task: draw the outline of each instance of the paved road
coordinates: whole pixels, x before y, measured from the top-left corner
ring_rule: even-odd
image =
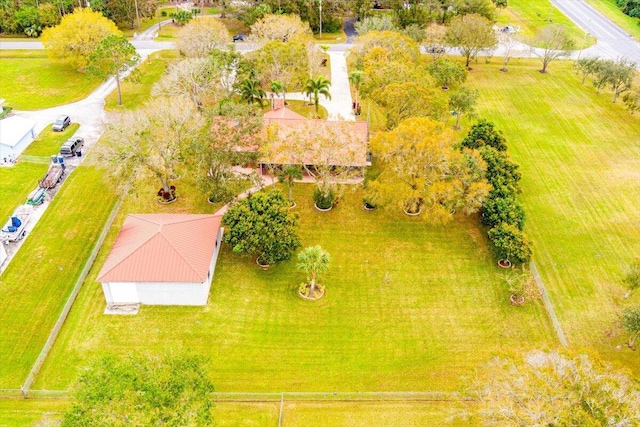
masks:
[[[599,56],[604,58],[615,59],[623,57],[634,61],[640,67],[640,44],[636,41],[627,33],[589,5],[583,0],[550,0],[554,5],[577,25],[591,35],[597,38],[597,44],[583,51],[582,55],[586,55]]]

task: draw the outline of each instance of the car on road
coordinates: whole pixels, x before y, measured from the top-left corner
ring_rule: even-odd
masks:
[[[441,54],[445,52],[445,48],[440,46],[431,46],[426,49],[428,53],[433,54]]]
[[[52,127],[53,132],[54,131],[58,131],[60,132],[65,130],[71,123],[70,117],[66,115],[60,115],[55,121]]]
[[[75,156],[79,154],[84,144],[84,139],[81,137],[73,137],[75,138],[68,139],[62,146],[59,153],[63,156]]]
[[[238,34],[233,36],[233,42],[244,41],[245,41],[246,35],[247,34]]]

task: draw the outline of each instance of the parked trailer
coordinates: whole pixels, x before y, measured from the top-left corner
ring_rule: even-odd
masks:
[[[47,189],[46,188],[38,187],[29,194],[26,204],[36,206],[34,205],[39,205],[43,203],[45,199]]]
[[[39,181],[39,185],[41,188],[50,189],[54,188],[62,179],[65,172],[66,166],[62,157],[52,156],[52,162],[46,174],[43,179]]]
[[[0,230],[0,241],[7,243],[9,242],[21,240],[26,234],[26,226],[30,218],[32,211],[32,206],[26,205],[20,205],[9,218],[9,219]]]

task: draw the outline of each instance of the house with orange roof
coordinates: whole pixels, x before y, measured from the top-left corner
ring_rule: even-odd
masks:
[[[274,167],[286,165],[303,165],[307,170],[315,165],[333,166],[352,169],[357,172],[363,173],[366,166],[370,165],[368,143],[368,123],[355,121],[329,121],[314,119],[308,119],[297,113],[292,111],[285,107],[281,107],[265,113],[263,117],[266,136],[266,142],[262,148],[260,164],[261,173],[265,174]]]
[[[220,247],[223,233],[220,215],[188,214],[132,214],[127,217],[96,280],[101,282],[106,301],[108,306],[131,304],[162,305],[206,305]]]

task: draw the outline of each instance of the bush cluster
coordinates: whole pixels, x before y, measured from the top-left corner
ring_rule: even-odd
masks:
[[[483,159],[487,164],[486,178],[492,187],[481,208],[481,219],[483,224],[490,227],[488,237],[492,241],[494,252],[499,259],[507,259],[515,264],[522,264],[528,262],[532,256],[531,242],[523,233],[525,221],[525,212],[523,206],[517,201],[516,196],[521,192],[519,184],[521,176],[518,165],[509,159],[506,142],[500,131],[496,130],[494,125],[486,120],[479,120],[471,129],[469,133],[461,142],[462,148],[478,149]]]

